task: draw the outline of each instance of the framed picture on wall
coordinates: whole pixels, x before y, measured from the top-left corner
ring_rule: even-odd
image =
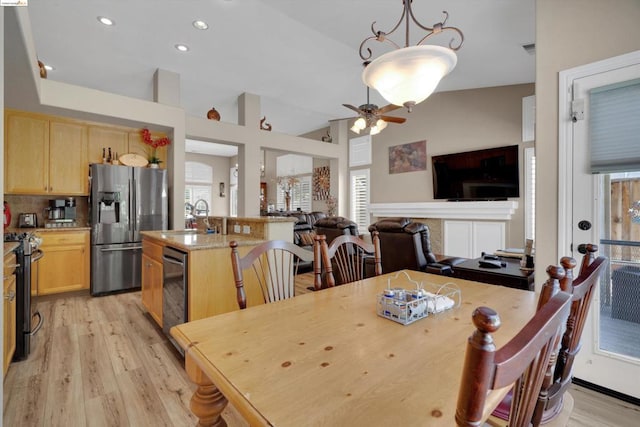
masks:
[[[313,175],[313,200],[327,200],[330,194],[330,168],[327,166],[320,167],[314,168]]]
[[[427,157],[426,150],[426,140],[411,143],[393,146],[389,147],[389,173],[392,174],[426,170],[426,161]]]

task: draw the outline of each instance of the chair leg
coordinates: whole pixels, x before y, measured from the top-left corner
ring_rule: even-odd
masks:
[[[574,405],[574,399],[570,393],[566,391],[563,396],[562,403],[562,408],[560,412],[553,418],[547,422],[540,425],[547,427],[566,427],[573,411]]]

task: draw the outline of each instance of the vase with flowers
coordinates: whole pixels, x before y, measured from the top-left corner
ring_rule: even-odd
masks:
[[[326,203],[327,211],[327,215],[331,217],[336,215],[337,205],[337,199],[335,196],[331,195],[327,198]]]
[[[149,167],[152,168],[158,168],[161,161],[158,155],[157,148],[164,147],[169,145],[171,141],[168,137],[164,137],[153,139],[150,132],[147,128],[143,128],[141,132],[142,139],[145,144],[150,146],[151,149],[148,155]]]
[[[290,212],[291,204],[291,194],[294,187],[299,181],[298,177],[292,176],[286,176],[284,177],[278,177],[277,182],[284,194],[285,200],[285,210]]]

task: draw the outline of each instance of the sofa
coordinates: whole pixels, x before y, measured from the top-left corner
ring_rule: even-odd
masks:
[[[370,225],[368,229],[371,234],[375,231],[379,232],[382,263],[382,269],[384,273],[407,269],[416,270],[445,275],[451,275],[455,265],[466,260],[462,258],[446,257],[438,257],[432,251],[430,239],[430,232],[428,227],[425,223],[413,222],[410,218],[396,217],[384,219]]]

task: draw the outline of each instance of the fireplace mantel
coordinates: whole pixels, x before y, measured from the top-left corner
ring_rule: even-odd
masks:
[[[431,202],[409,203],[373,203],[369,205],[370,214],[376,217],[398,217],[448,219],[489,220],[510,220],[518,207],[518,201],[469,201],[467,202]]]

